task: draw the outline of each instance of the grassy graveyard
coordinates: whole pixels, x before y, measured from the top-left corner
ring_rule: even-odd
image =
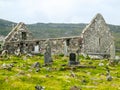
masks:
[[[119,90],[120,88],[120,63],[117,64],[112,66],[108,65],[108,60],[91,60],[88,58],[82,58],[84,57],[80,56],[80,63],[81,65],[92,66],[96,66],[96,68],[82,68],[73,66],[69,67],[68,64],[69,57],[65,57],[61,55],[59,56],[53,56],[53,61],[52,65],[44,66],[44,58],[42,55],[34,56],[31,57],[23,55],[23,56],[18,57],[11,55],[3,59],[2,57],[0,60],[0,90],[35,90],[35,86],[42,86],[43,90]],[[40,63],[40,67],[38,71],[37,68],[34,68],[33,65],[35,62],[39,62]],[[109,80],[107,80],[106,75],[107,77],[107,72],[109,69],[110,73],[110,74],[112,78]],[[73,88],[80,88],[78,89],[71,89]],[[103,63],[100,65],[98,64]]]

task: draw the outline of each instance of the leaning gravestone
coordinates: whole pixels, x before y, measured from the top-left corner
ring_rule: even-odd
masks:
[[[8,51],[7,50],[3,50],[1,54],[2,57],[7,58],[8,56]]]
[[[76,65],[80,63],[77,61],[76,60],[76,54],[74,53],[70,53],[69,60],[69,65]]]
[[[38,72],[40,71],[40,63],[39,62],[35,62],[32,66],[32,68],[35,68],[37,73]]]

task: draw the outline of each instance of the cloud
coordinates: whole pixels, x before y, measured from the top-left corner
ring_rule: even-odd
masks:
[[[18,22],[22,21],[26,23],[44,22],[49,22],[66,23],[80,23],[84,22],[86,23],[90,22],[91,18],[97,13],[102,13],[105,18],[107,21],[107,22],[115,24],[119,24],[120,22],[118,19],[120,15],[118,12],[120,8],[119,4],[120,2],[119,0],[0,0],[0,10],[1,14],[0,18],[4,18],[9,20]]]

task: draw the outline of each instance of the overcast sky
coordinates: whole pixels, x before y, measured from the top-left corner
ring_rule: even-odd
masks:
[[[98,13],[101,13],[104,17],[107,23],[118,25],[120,25],[120,0],[0,0],[0,18],[3,19],[9,20],[15,22],[35,23],[39,22],[46,23],[89,23],[94,16]]]

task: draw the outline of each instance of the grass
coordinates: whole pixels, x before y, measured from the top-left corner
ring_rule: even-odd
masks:
[[[12,55],[7,59],[1,59],[0,62],[0,90],[35,90],[35,86],[38,85],[45,87],[45,90],[70,90],[71,87],[74,86],[80,87],[83,90],[120,90],[120,64],[113,66],[107,66],[108,61],[109,60],[102,60],[103,64],[104,62],[104,66],[101,67],[97,65],[102,61],[99,60],[85,60],[83,57],[80,61],[82,66],[83,65],[91,65],[96,66],[96,69],[88,68],[84,68],[68,69],[64,69],[69,66],[61,66],[64,64],[68,64],[68,57],[58,56],[53,56],[53,60],[54,60],[53,64],[49,66],[43,66],[44,62],[44,58],[41,54],[40,56],[26,57],[25,56],[17,57]],[[106,78],[106,67],[108,67],[110,70],[112,78],[113,78],[112,81],[107,81]],[[38,71],[37,73],[35,68],[31,68],[32,64],[36,63],[34,62],[40,62],[41,66],[39,73]],[[1,66],[4,64],[8,64],[13,63],[14,65],[14,66],[11,70],[3,69]],[[72,76],[72,72],[74,75],[76,76]],[[22,74],[19,73],[22,72]]]

